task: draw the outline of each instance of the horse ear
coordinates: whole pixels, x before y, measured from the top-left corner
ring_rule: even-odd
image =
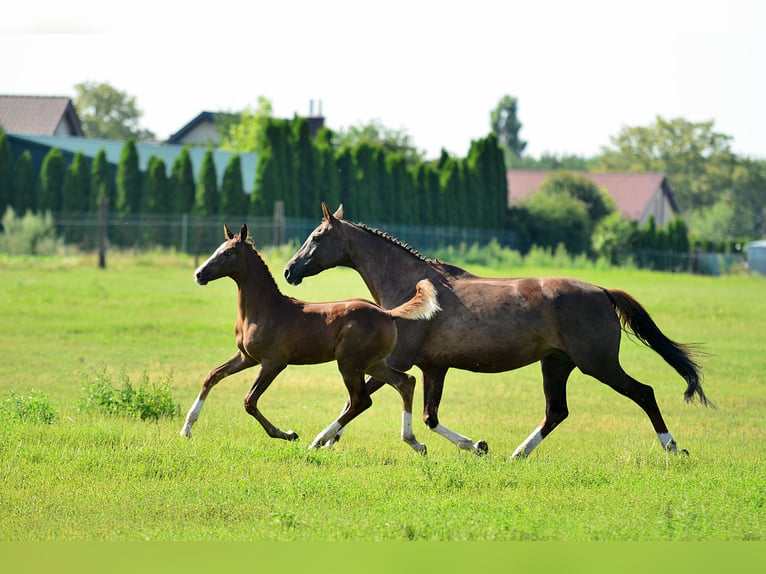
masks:
[[[334,214],[335,219],[343,219],[343,204],[341,203],[338,208]]]
[[[334,221],[334,217],[330,214],[329,209],[325,202],[322,202],[322,209],[324,217],[328,222],[332,224]]]
[[[246,223],[243,223],[240,232],[239,237],[240,235],[240,241],[244,241],[247,239],[248,235],[248,228]]]
[[[224,226],[224,231],[226,239],[229,240],[233,239],[234,235],[229,229],[225,223],[224,222],[223,228]]]

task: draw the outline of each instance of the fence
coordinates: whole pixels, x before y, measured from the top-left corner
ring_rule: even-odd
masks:
[[[67,244],[73,244],[86,251],[98,250],[100,234],[105,232],[109,246],[124,248],[149,249],[156,246],[174,248],[180,251],[197,255],[210,252],[223,242],[223,223],[236,233],[244,221],[248,224],[249,233],[257,247],[270,246],[293,242],[301,243],[319,223],[319,219],[241,216],[213,217],[202,217],[187,215],[166,215],[112,216],[99,220],[98,213],[59,213],[54,215],[57,232],[64,237]],[[485,245],[493,240],[512,249],[521,250],[524,246],[513,231],[381,224],[369,224],[370,227],[379,227],[419,251],[427,252],[451,245],[472,244]]]

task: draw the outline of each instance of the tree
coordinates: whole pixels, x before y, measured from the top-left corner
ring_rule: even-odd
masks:
[[[318,177],[318,154],[313,144],[308,121],[304,118],[295,117],[292,122],[292,135],[291,140],[293,152],[293,159],[295,166],[295,174],[297,194],[299,205],[299,217],[309,217],[316,212],[319,201],[317,181]]]
[[[263,134],[269,119],[273,117],[271,101],[259,95],[257,107],[253,109],[248,106],[236,119],[236,115],[230,114],[224,115],[220,128],[221,132],[220,149],[234,151],[240,153],[260,151],[259,146],[263,140]]]
[[[224,171],[221,188],[220,215],[240,215],[245,216],[248,212],[248,198],[244,190],[242,182],[241,160],[238,154],[234,154],[229,161]]]
[[[604,147],[594,166],[594,171],[656,172],[665,174],[673,187],[677,200],[686,211],[712,205],[717,201],[720,191],[729,185],[735,158],[730,151],[731,137],[714,131],[712,121],[695,123],[679,118],[666,120],[658,116],[654,124],[643,127],[626,127],[618,135],[611,138],[611,148]]]
[[[166,214],[170,213],[170,201],[169,184],[167,176],[166,164],[162,159],[156,156],[151,156],[149,160],[147,170],[143,195],[144,207],[143,212],[151,214]]]
[[[143,113],[137,106],[135,98],[115,88],[107,83],[85,82],[74,85],[76,92],[75,103],[84,131],[88,137],[124,140],[135,139],[140,141],[154,139],[155,135],[150,131],[141,128],[139,123]]]
[[[213,151],[209,150],[204,155],[199,174],[199,179],[196,190],[196,199],[194,211],[196,215],[209,216],[218,214],[220,201],[217,186],[217,177],[212,152]]]
[[[0,213],[4,213],[7,206],[12,205],[12,199],[14,168],[14,162],[9,140],[0,126]]]
[[[317,151],[318,167],[318,178],[317,187],[319,200],[324,202],[331,206],[333,210],[337,207],[340,202],[340,189],[339,172],[335,154],[333,141],[334,133],[327,128],[322,128],[315,137],[314,142]],[[318,212],[319,204],[312,206],[307,216],[313,218]]]
[[[40,180],[40,194],[37,203],[38,210],[41,212],[60,212],[62,207],[62,194],[65,169],[63,154],[58,148],[52,148],[45,156],[42,164],[39,178]]]
[[[117,168],[116,179],[116,210],[120,215],[137,214],[140,212],[142,203],[141,196],[141,187],[142,176],[139,169],[137,148],[133,139],[129,139],[123,146]]]
[[[372,146],[381,146],[386,153],[401,152],[410,164],[423,160],[425,152],[417,149],[412,142],[410,135],[403,129],[398,130],[387,128],[378,120],[373,120],[366,124],[362,123],[338,131],[338,147],[346,146],[354,148],[363,142]]]
[[[62,191],[62,211],[76,213],[83,213],[88,212],[90,196],[90,178],[88,161],[82,152],[78,150],[66,171]]]
[[[499,102],[495,109],[490,112],[490,124],[492,132],[496,135],[501,146],[508,150],[512,156],[519,158],[521,157],[526,146],[527,142],[520,139],[519,135],[522,125],[519,121],[517,115],[518,102],[516,98],[509,95],[504,95]]]
[[[186,145],[174,161],[172,168],[170,188],[173,201],[173,212],[180,214],[188,214],[192,212],[195,202],[195,194],[196,188],[193,173],[193,167],[191,162],[189,149]]]
[[[16,162],[15,168],[12,203],[17,213],[22,216],[28,211],[33,211],[35,208],[35,191],[36,187],[34,170],[32,164],[32,158],[29,150],[25,150]]]
[[[547,193],[538,191],[532,194],[521,203],[521,207],[526,213],[526,231],[531,243],[540,247],[555,249],[561,242],[570,254],[588,253],[591,245],[590,223],[585,205],[579,200],[567,194],[561,193]]]
[[[104,148],[101,148],[92,161],[90,182],[91,198],[90,210],[96,212],[100,209],[102,199],[106,198],[109,209],[115,209],[115,189],[110,167],[107,161]]]
[[[541,185],[539,191],[543,193],[560,194],[567,194],[583,203],[592,226],[596,225],[600,220],[615,210],[614,202],[607,192],[598,187],[593,181],[584,175],[563,171],[555,171],[549,175]]]

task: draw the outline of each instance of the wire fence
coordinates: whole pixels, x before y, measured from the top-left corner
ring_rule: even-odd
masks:
[[[170,248],[199,257],[213,251],[224,240],[223,223],[236,233],[243,223],[247,223],[250,236],[257,247],[263,247],[303,242],[319,223],[318,219],[285,218],[245,216],[203,217],[188,215],[163,215],[113,216],[100,219],[97,213],[54,213],[55,227],[67,244],[75,245],[85,251],[99,251],[101,237],[105,237],[107,248],[147,250],[158,247]],[[492,242],[504,247],[524,253],[529,248],[514,231],[368,223],[368,227],[378,227],[426,255],[450,246],[483,246]],[[707,275],[727,274],[745,265],[746,255],[742,253],[723,254],[698,251],[683,253],[646,250],[634,250],[624,254],[621,263],[659,271],[684,272]]]

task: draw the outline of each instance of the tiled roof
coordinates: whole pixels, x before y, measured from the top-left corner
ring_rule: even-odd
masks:
[[[71,135],[83,135],[81,125],[70,99],[65,97],[31,96],[14,96],[0,95],[0,124],[6,133],[33,135],[54,135],[62,121],[68,121]]]
[[[609,194],[614,200],[621,213],[630,219],[637,220],[641,217],[648,203],[664,182],[665,176],[659,173],[600,173],[578,172],[588,177],[597,185],[606,189]],[[551,172],[538,170],[509,170],[507,174],[508,188],[508,204],[512,205],[539,188]]]

